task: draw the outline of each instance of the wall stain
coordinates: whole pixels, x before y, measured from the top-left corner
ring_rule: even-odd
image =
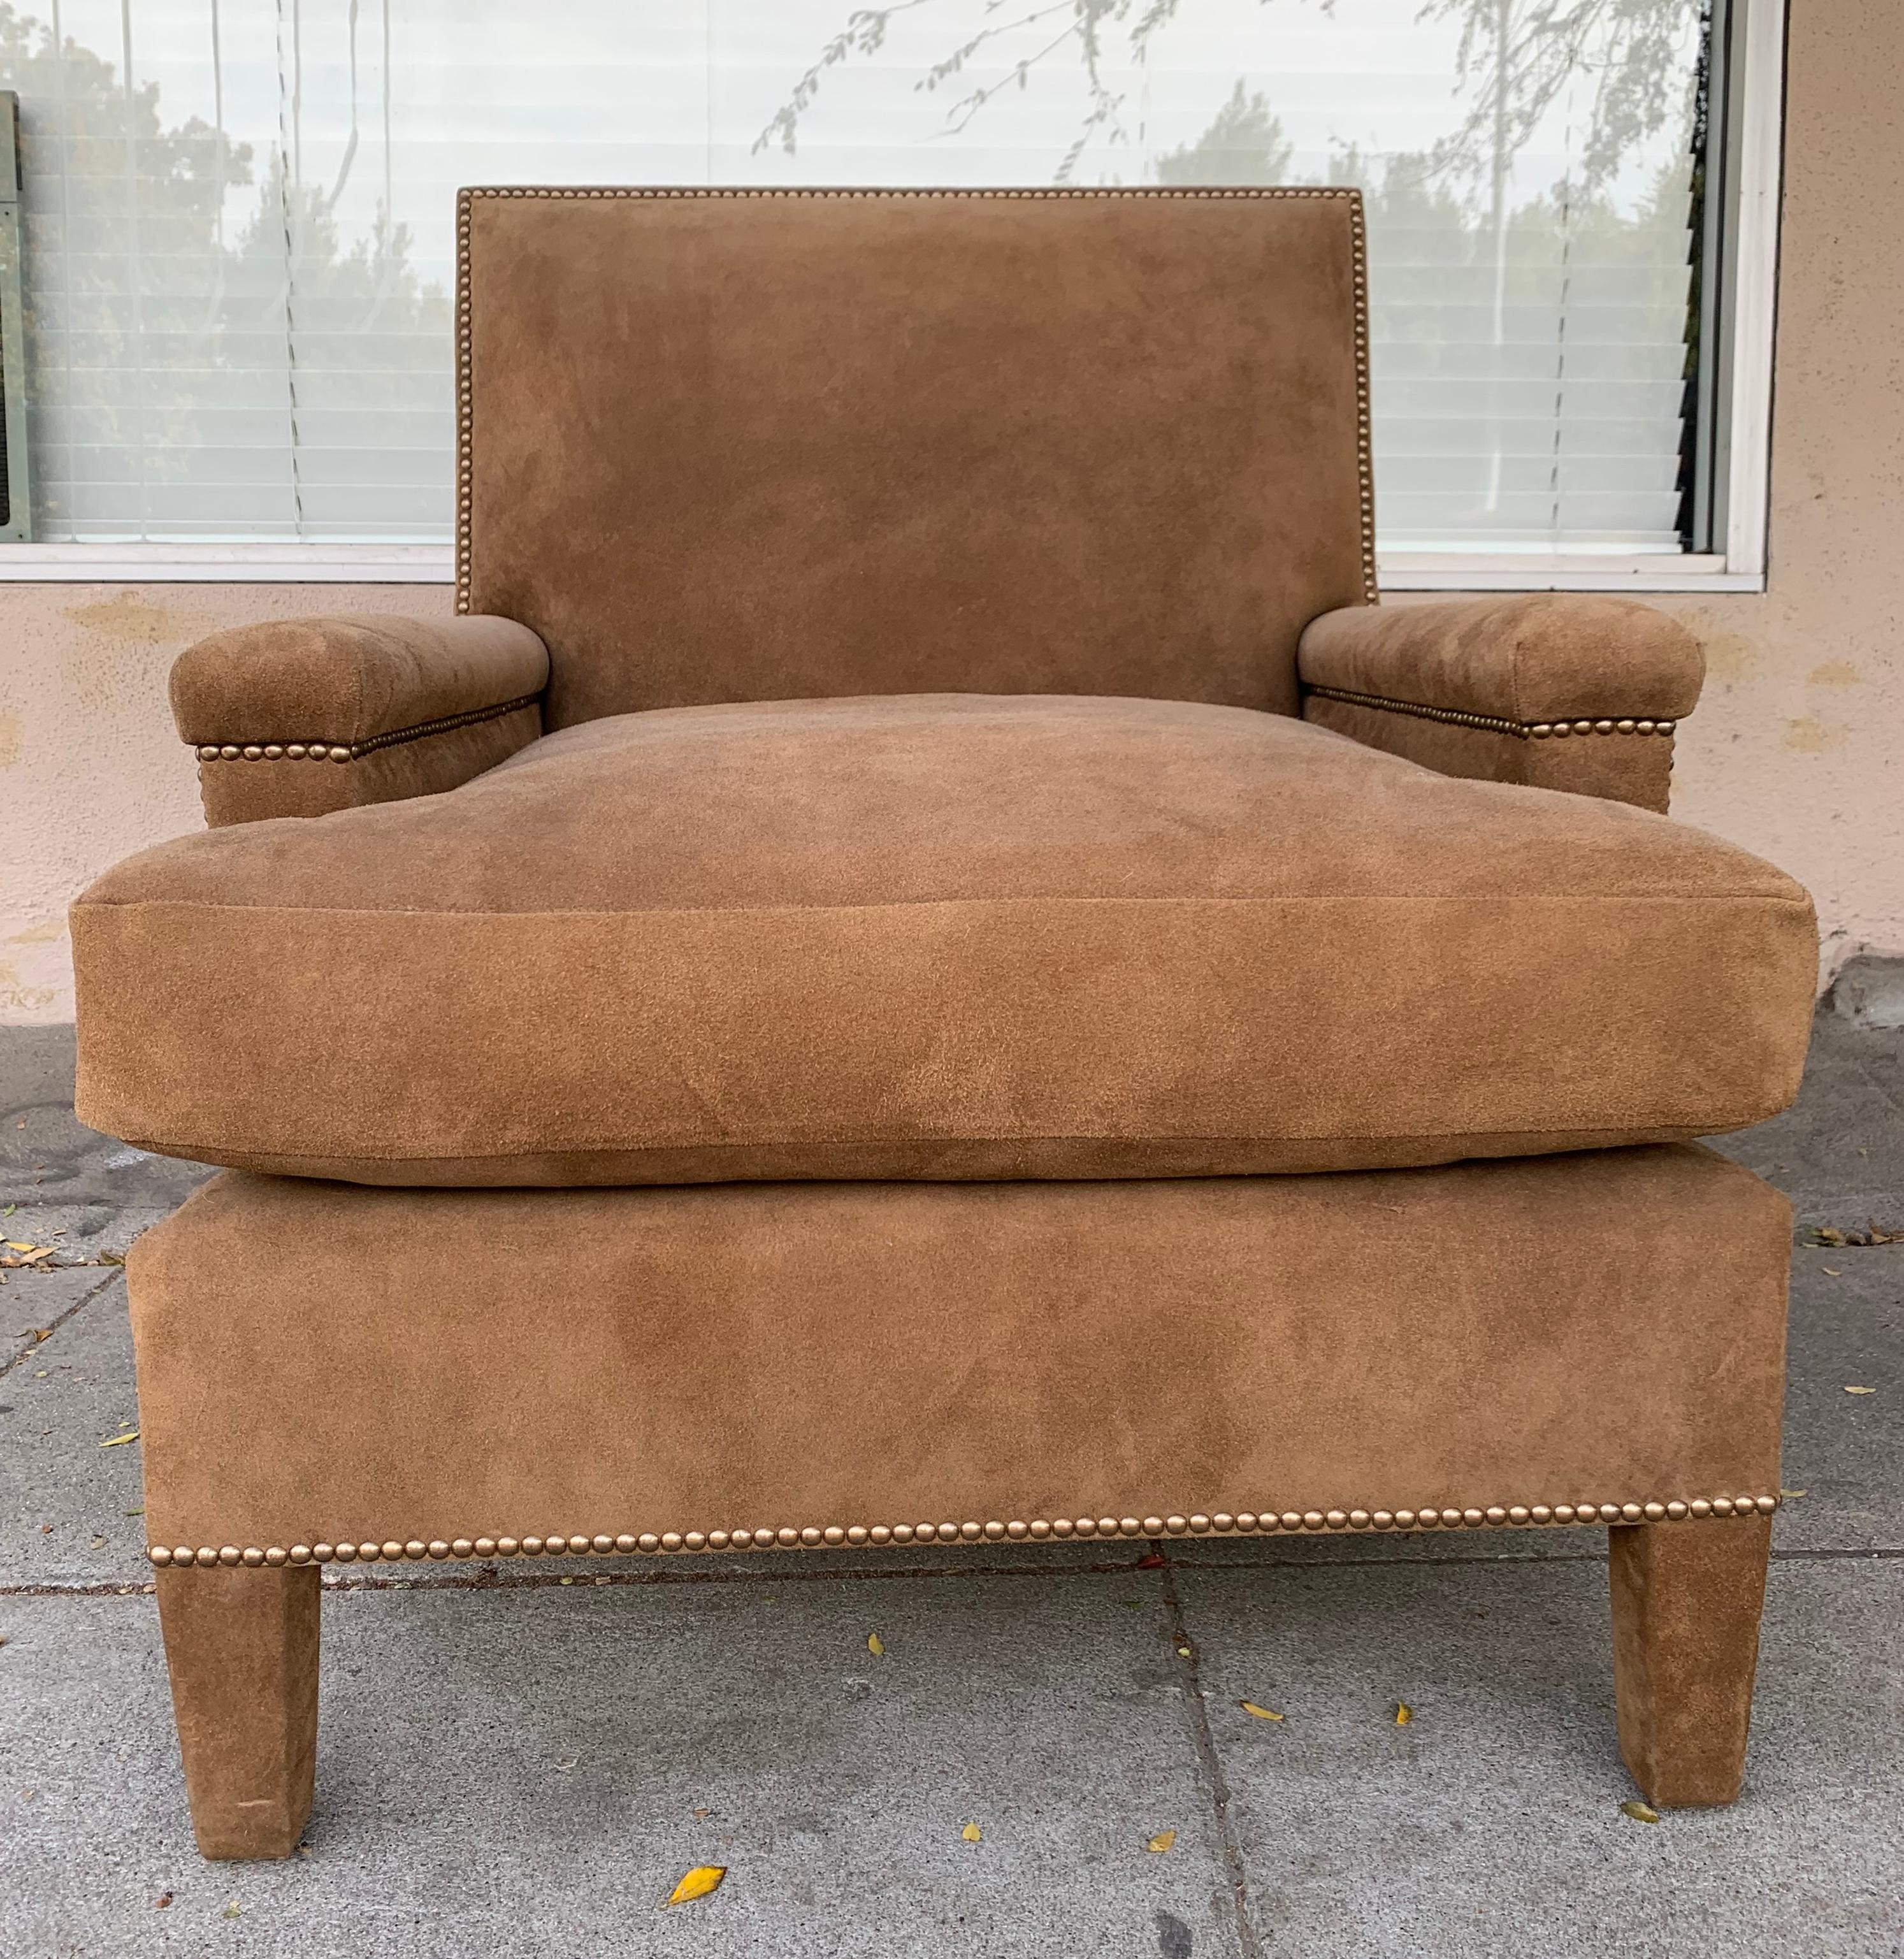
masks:
[[[1863,677],[1856,666],[1848,661],[1841,659],[1826,662],[1814,668],[1807,677],[1807,683],[1814,686],[1848,687],[1863,684]]]
[[[101,712],[147,701],[151,690],[151,672],[160,656],[169,665],[169,655],[202,634],[208,624],[205,614],[195,608],[158,605],[129,590],[109,600],[63,608],[64,616],[81,629],[83,638],[61,648],[61,664],[81,706]]]
[[[0,767],[8,767],[17,764],[21,758],[24,746],[24,719],[20,710],[8,709],[0,711]]]
[[[64,938],[67,924],[64,918],[56,916],[9,936],[5,943],[14,945],[56,942]]]
[[[1788,750],[1804,754],[1822,754],[1842,745],[1850,732],[1844,727],[1829,725],[1810,716],[1788,720],[1783,745]]]
[[[1756,678],[1765,669],[1764,649],[1748,635],[1689,614],[1683,621],[1699,637],[1708,680],[1730,684]]]

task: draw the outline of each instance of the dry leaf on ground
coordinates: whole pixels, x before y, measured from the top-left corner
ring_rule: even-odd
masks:
[[[224,1908],[221,1916],[227,1919],[236,1919],[241,1914],[241,1906],[240,1901],[234,1898]]]
[[[1284,1715],[1249,1700],[1242,1700],[1238,1703],[1246,1713],[1258,1719],[1273,1722],[1280,1722],[1284,1719]]]
[[[876,1631],[868,1634],[866,1643],[868,1652],[876,1657],[884,1656],[887,1649],[879,1634]]]
[[[726,1866],[703,1865],[690,1869],[679,1881],[665,1903],[670,1908],[706,1897],[718,1889],[726,1875]]]
[[[140,1431],[135,1428],[128,1432],[101,1440],[98,1446],[103,1448],[107,1448],[138,1440]]]
[[[982,1833],[980,1826],[975,1821],[968,1821],[963,1826],[960,1834],[963,1840],[971,1843],[978,1843],[982,1840]]]
[[[1848,1394],[1856,1395],[1868,1395],[1877,1392],[1873,1388],[1864,1386],[1847,1385],[1843,1390]]]
[[[1628,1799],[1620,1805],[1622,1812],[1631,1819],[1645,1824],[1658,1824],[1661,1820],[1658,1812],[1645,1802],[1635,1799]]]
[[[1410,1705],[1404,1702],[1398,1702],[1395,1705],[1393,1719],[1396,1726],[1405,1726],[1409,1724],[1413,1718],[1413,1710]]]
[[[1178,1832],[1173,1827],[1160,1832],[1150,1839],[1146,1847],[1149,1852],[1160,1854],[1166,1853],[1173,1848],[1176,1840]]]

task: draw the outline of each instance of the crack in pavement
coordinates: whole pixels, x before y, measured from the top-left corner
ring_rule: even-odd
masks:
[[[79,1313],[81,1309],[113,1284],[124,1268],[116,1265],[108,1268],[99,1282],[85,1290],[71,1305],[54,1316],[49,1326],[43,1330],[44,1338],[30,1339],[0,1365],[0,1377],[3,1377],[28,1356],[43,1351],[52,1336]]]

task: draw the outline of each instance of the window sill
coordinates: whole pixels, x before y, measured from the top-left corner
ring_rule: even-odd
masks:
[[[0,545],[0,583],[449,584],[454,579],[453,551],[448,545],[248,542],[202,545],[81,543]],[[1596,556],[1585,553],[1553,556],[1384,553],[1377,560],[1379,585],[1383,592],[1749,592],[1764,590],[1763,574],[1728,570],[1721,556]]]

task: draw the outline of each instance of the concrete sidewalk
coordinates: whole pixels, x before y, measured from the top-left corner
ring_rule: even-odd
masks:
[[[109,1256],[188,1190],[195,1174],[90,1135],[70,1115],[70,1054],[54,1033],[0,1034],[0,1237],[57,1246],[49,1271],[6,1272],[0,1326],[0,1956],[135,1954],[526,1955],[542,1954],[1334,1955],[1881,1955],[1904,1949],[1904,1245],[1832,1243],[1904,1223],[1904,1037],[1822,1017],[1800,1108],[1725,1146],[1791,1193],[1798,1209],[1786,1466],[1747,1792],[1734,1809],[1633,1821],[1614,1741],[1604,1544],[1598,1534],[1176,1543],[1147,1569],[1143,1544],[784,1556],[327,1578],[319,1799],[303,1853],[284,1865],[207,1865],[191,1845],[146,1568],[136,1444],[101,1449],[136,1413],[122,1276]],[[684,1870],[702,1862],[730,1867],[713,1897],[672,1912],[658,1908]]]

